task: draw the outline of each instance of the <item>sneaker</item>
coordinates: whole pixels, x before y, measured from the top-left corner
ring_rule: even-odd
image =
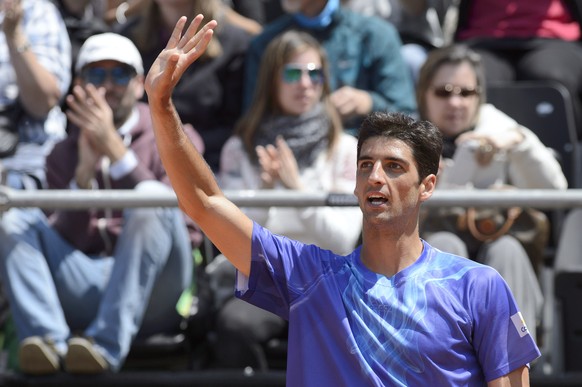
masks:
[[[60,369],[61,359],[53,344],[49,341],[37,336],[33,336],[25,339],[21,342],[18,355],[19,359],[19,366],[22,373],[33,375],[44,375],[57,373]]]
[[[73,337],[68,342],[68,350],[65,359],[65,370],[70,373],[75,374],[97,374],[105,372],[110,369],[109,365],[102,354],[98,352],[98,351],[89,339],[82,337]]]

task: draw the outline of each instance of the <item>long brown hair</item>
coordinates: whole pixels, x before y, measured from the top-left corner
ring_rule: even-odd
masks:
[[[321,99],[324,105],[325,111],[330,120],[330,126],[328,134],[329,144],[329,151],[335,145],[339,136],[344,130],[338,113],[330,101],[329,66],[326,53],[322,46],[310,35],[304,32],[290,30],[281,34],[269,43],[263,55],[252,103],[249,109],[237,123],[234,131],[241,139],[248,154],[254,157],[254,136],[261,122],[266,116],[284,114],[278,98],[279,81],[283,67],[290,61],[293,56],[311,49],[315,50],[321,58],[324,79]]]

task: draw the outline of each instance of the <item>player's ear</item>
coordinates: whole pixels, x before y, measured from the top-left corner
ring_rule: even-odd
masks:
[[[429,199],[432,195],[435,189],[436,185],[437,178],[434,174],[430,174],[423,179],[420,185],[419,196],[420,201],[423,202]]]

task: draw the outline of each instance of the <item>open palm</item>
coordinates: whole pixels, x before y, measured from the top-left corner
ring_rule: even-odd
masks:
[[[203,19],[203,15],[197,15],[192,21],[184,34],[182,34],[187,21],[187,17],[183,16],[177,21],[168,43],[155,60],[146,77],[145,84],[145,89],[149,98],[153,98],[170,99],[172,91],[187,68],[204,53],[212,37],[214,28],[217,26],[217,22],[212,20],[207,23],[198,31]]]

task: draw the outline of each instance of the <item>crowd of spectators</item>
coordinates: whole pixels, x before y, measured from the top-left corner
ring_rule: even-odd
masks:
[[[567,189],[559,164],[533,133],[485,102],[485,89],[491,83],[530,80],[561,82],[570,94],[578,132],[582,137],[582,0],[515,0],[508,7],[505,0],[186,0],[182,1],[0,0],[0,148],[12,140],[14,149],[0,155],[0,184],[15,189],[157,189],[141,183],[151,180],[169,184],[158,161],[150,125],[141,121],[148,115],[147,98],[140,83],[168,39],[177,20],[185,14],[190,19],[200,13],[219,22],[205,54],[188,69],[172,94],[177,113],[224,189],[273,189],[351,193],[353,189],[356,145],[359,123],[373,111],[401,112],[435,122],[445,138],[445,157],[451,159],[464,138],[490,141],[488,149],[512,155],[503,183],[525,188]],[[172,292],[154,290],[171,283],[164,268],[174,267],[173,273],[191,273],[192,253],[202,243],[195,225],[171,212],[160,214],[129,211],[112,214],[92,210],[51,212],[14,209],[5,214],[0,223],[0,278],[16,323],[23,372],[35,374],[57,372],[63,362],[70,372],[93,373],[120,369],[135,336],[168,328],[153,309],[170,310],[193,279],[176,276]],[[357,244],[361,220],[347,209],[248,209],[249,217],[279,233],[345,253]],[[531,327],[536,325],[543,296],[525,253],[511,241],[512,260],[495,252],[510,250],[491,244],[486,252],[468,251],[450,235],[436,234],[426,238],[442,251],[460,245],[456,253],[492,265],[507,279]],[[263,360],[245,354],[245,347],[267,339],[243,324],[258,324],[244,316],[261,316],[232,298],[216,305],[218,348],[226,348],[232,337],[246,335],[236,358],[216,360],[222,365],[266,368]],[[165,215],[173,226],[155,236],[167,241],[163,255],[141,267],[134,250],[134,265],[121,258],[138,243],[145,257],[148,235],[121,235],[137,221],[162,222]],[[127,62],[131,54],[111,45],[110,54],[82,57],[83,44],[98,36],[109,38],[104,42],[128,42],[139,53],[139,61]],[[85,284],[89,301],[79,296],[78,281],[95,273],[94,263],[106,274]],[[135,288],[106,286],[110,275],[121,281],[133,277]],[[192,232],[186,249],[177,230],[188,225]],[[36,267],[33,281],[24,273],[20,253],[28,257],[27,270]],[[499,121],[508,128],[507,143],[499,143]],[[43,243],[59,239],[60,250],[43,250]],[[284,335],[285,323],[274,321],[275,335]],[[92,119],[107,124],[107,130],[91,128]],[[94,241],[81,246],[73,231]],[[234,277],[232,266],[213,274]],[[93,306],[79,315],[75,302]],[[67,256],[86,261],[79,270]],[[83,350],[93,359],[78,365]],[[340,241],[328,240],[325,235],[343,235]],[[139,303],[126,293],[141,292]],[[61,259],[71,267],[62,271]],[[131,132],[137,124],[144,133]],[[181,263],[172,267],[172,256]],[[343,232],[328,230],[343,226]],[[77,357],[67,358],[67,349]]]

